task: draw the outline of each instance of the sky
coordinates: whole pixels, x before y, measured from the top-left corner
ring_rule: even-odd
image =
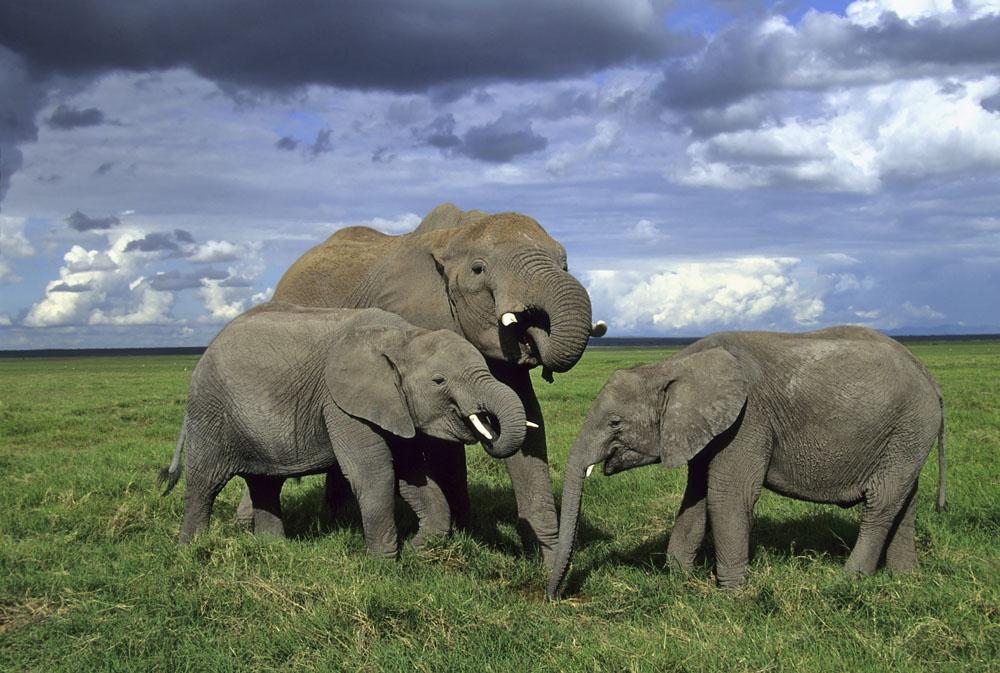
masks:
[[[281,275],[298,256],[342,226],[364,224],[392,234],[405,233],[440,202],[492,212],[517,211],[533,217],[568,250],[570,271],[586,286],[610,336],[695,336],[726,329],[808,330],[850,322],[896,333],[1000,333],[1000,0],[860,0],[853,2],[642,0],[387,0],[380,2],[225,0],[144,1],[0,0],[0,349],[205,345],[232,317],[268,298]]]

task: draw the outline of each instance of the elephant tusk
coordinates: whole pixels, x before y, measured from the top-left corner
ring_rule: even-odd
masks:
[[[526,427],[533,429],[536,429],[540,427],[538,424],[530,421],[526,421]]]
[[[517,323],[517,319],[515,315],[511,312],[505,312],[501,317],[501,323],[506,327],[511,325]]]
[[[591,475],[594,469],[594,465],[592,464],[593,465],[588,466],[585,477],[589,477]]]
[[[493,441],[492,435],[476,414],[471,414],[469,419],[477,431],[487,440]]]
[[[598,338],[603,336],[607,333],[608,327],[606,321],[600,320],[592,325],[591,334],[592,337],[596,337]]]

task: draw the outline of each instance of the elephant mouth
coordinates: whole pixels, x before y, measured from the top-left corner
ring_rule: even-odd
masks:
[[[619,447],[612,452],[604,461],[602,471],[605,476],[609,476],[633,468],[654,463],[661,462],[660,456],[648,455],[639,452],[625,447]]]
[[[529,309],[517,314],[517,322],[508,326],[500,325],[500,335],[501,347],[507,360],[522,366],[532,367],[542,364],[538,346],[538,341],[549,337],[550,323],[546,312],[535,309]]]

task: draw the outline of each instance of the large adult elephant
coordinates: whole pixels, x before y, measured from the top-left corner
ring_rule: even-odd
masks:
[[[529,432],[521,450],[505,461],[514,490],[522,539],[528,547],[537,543],[547,565],[551,565],[558,540],[558,525],[548,468],[543,417],[529,377],[529,368],[542,365],[545,377],[571,369],[581,356],[592,332],[591,304],[585,288],[567,270],[566,250],[533,219],[513,212],[490,214],[479,211],[462,211],[450,203],[436,207],[414,231],[395,237],[364,227],[343,228],[301,256],[286,272],[276,287],[273,299],[309,306],[385,309],[422,328],[451,330],[467,338],[486,358],[495,376],[515,390],[523,402],[528,421],[540,427]],[[442,489],[456,525],[467,526],[470,510],[463,445],[456,444],[426,452],[428,478]]]

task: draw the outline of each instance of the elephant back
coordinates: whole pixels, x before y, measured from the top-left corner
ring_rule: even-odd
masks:
[[[443,203],[432,210],[421,222],[412,233],[419,234],[445,229],[456,228],[468,225],[478,221],[489,214],[479,210],[463,211],[453,204],[449,203]]]
[[[349,227],[337,231],[326,240],[310,249],[291,265],[279,281],[273,296],[274,300],[307,306],[336,307],[347,307],[349,298],[361,281],[394,244],[396,237],[389,236],[367,227]]]

